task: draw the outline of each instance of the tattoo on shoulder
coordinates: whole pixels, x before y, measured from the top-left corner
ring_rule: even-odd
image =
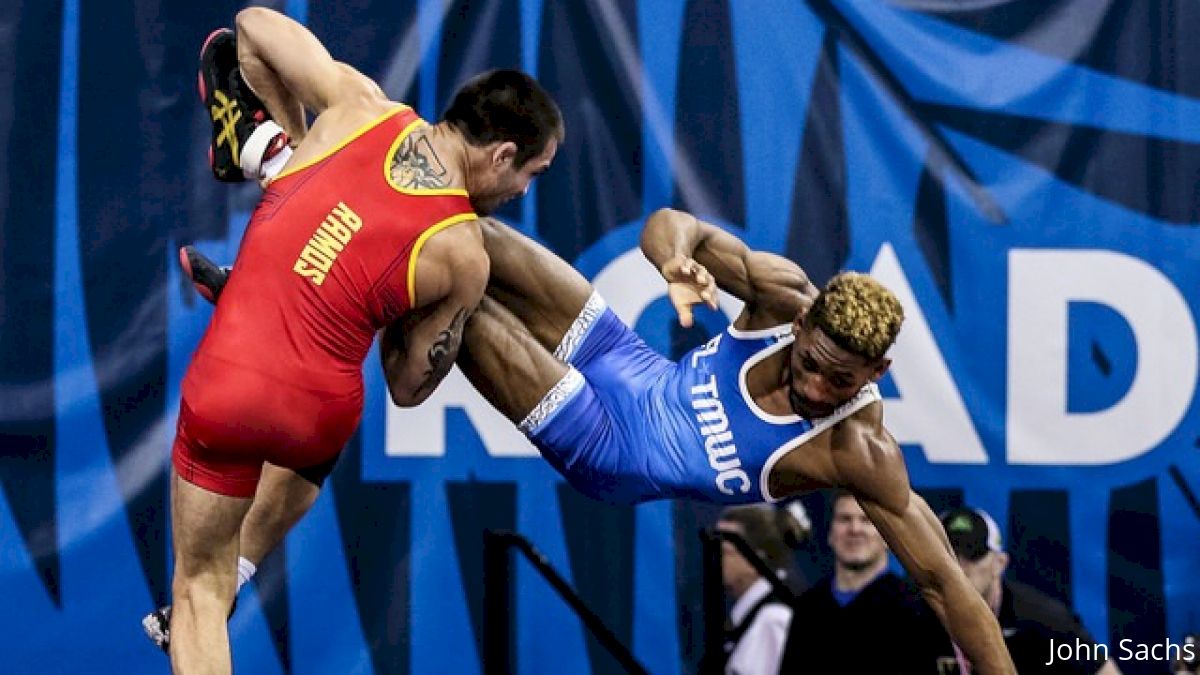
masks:
[[[406,137],[395,155],[391,168],[391,173],[396,183],[402,188],[437,188],[446,187],[447,169],[438,156],[430,142],[427,134],[416,131]]]
[[[446,375],[453,365],[462,340],[463,328],[468,315],[466,309],[460,308],[451,321],[447,328],[441,331],[428,350],[428,368],[425,373],[424,380],[419,388],[421,391],[434,388]]]

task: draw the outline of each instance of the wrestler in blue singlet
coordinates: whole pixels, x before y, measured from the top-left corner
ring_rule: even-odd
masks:
[[[622,503],[681,497],[730,504],[776,500],[767,489],[770,470],[783,455],[880,397],[877,386],[870,384],[828,417],[812,420],[796,415],[775,416],[757,407],[744,386],[745,375],[753,365],[792,344],[791,324],[755,331],[741,331],[731,327],[673,363],[651,349],[594,294],[554,354],[573,367],[520,425],[546,458],[576,489],[600,500]]]

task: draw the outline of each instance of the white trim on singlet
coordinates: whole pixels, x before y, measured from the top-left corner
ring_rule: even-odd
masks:
[[[743,340],[758,339],[763,339],[775,337],[782,337],[791,332],[791,328],[792,324],[788,323],[762,329],[748,330],[737,329],[731,324],[727,327],[727,331],[732,337]]]
[[[531,437],[539,431],[545,423],[554,418],[564,405],[571,400],[584,388],[586,382],[582,375],[572,366],[568,366],[567,371],[560,380],[553,385],[536,405],[518,425],[519,430],[527,436]]]
[[[770,424],[779,425],[796,423],[802,419],[798,414],[776,415],[763,410],[752,397],[746,384],[746,378],[751,368],[794,342],[794,335],[783,336],[777,343],[766,347],[746,360],[739,372],[738,379],[738,385],[744,401],[749,409],[761,420]]]
[[[765,501],[776,502],[780,499],[772,496],[769,491],[769,476],[775,465],[784,455],[807,442],[833,425],[845,419],[870,404],[882,400],[876,383],[870,383],[859,390],[856,395],[837,409],[829,416],[812,421],[813,425],[811,429],[781,445],[769,456],[760,473],[760,491]]]
[[[586,338],[603,312],[607,308],[607,304],[597,292],[593,291],[553,352],[554,357],[564,363],[571,363],[579,347]]]

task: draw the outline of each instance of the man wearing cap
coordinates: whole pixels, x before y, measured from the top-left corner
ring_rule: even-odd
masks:
[[[1018,671],[1023,674],[1034,673],[1094,675],[1120,675],[1114,662],[1103,657],[1103,650],[1086,648],[1097,643],[1068,606],[1030,586],[1003,578],[1010,557],[1003,549],[999,528],[991,517],[982,510],[964,506],[944,512],[940,518],[959,563],[968,579],[997,616],[1007,645]],[[970,672],[969,664],[947,638],[947,643],[961,674]],[[1054,647],[1069,644],[1072,658],[1064,659],[1052,653]],[[946,663],[951,657],[948,652],[940,661]],[[942,672],[954,672],[944,668]]]

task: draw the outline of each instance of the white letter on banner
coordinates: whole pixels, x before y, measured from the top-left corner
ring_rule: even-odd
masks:
[[[441,457],[445,455],[445,420],[447,408],[462,408],[490,455],[504,457],[537,457],[539,453],[519,430],[484,399],[471,385],[456,365],[425,402],[415,408],[400,408],[388,402],[386,418],[386,455],[392,457]]]
[[[1176,287],[1158,270],[1144,261],[1117,252],[1094,250],[1013,250],[1009,254],[1008,400],[1007,423],[1008,461],[1013,464],[1101,465],[1127,461],[1153,449],[1177,426],[1191,402],[1197,373],[1197,336],[1190,309]],[[1101,303],[1119,313],[1132,330],[1137,351],[1137,367],[1130,388],[1119,402],[1101,412],[1067,413],[1068,369],[1068,307],[1071,302]]]
[[[988,460],[986,452],[896,255],[890,244],[885,243],[881,247],[870,273],[895,293],[906,313],[903,327],[889,354],[894,359],[889,372],[902,398],[887,400],[885,406],[885,424],[900,444],[920,444],[929,462],[937,463],[986,464]]]
[[[489,454],[498,457],[536,457],[540,454],[529,441],[473,388],[456,366],[424,403],[414,408],[401,408],[388,404],[386,418],[386,455],[396,457],[440,457],[445,455],[445,409],[455,407],[464,409]],[[614,259],[595,278],[594,285],[620,318],[632,326],[648,306],[666,294],[666,285],[661,276],[644,258],[639,248],[634,248]],[[740,311],[741,303],[730,296],[721,293],[720,304],[724,312],[732,318]]]

